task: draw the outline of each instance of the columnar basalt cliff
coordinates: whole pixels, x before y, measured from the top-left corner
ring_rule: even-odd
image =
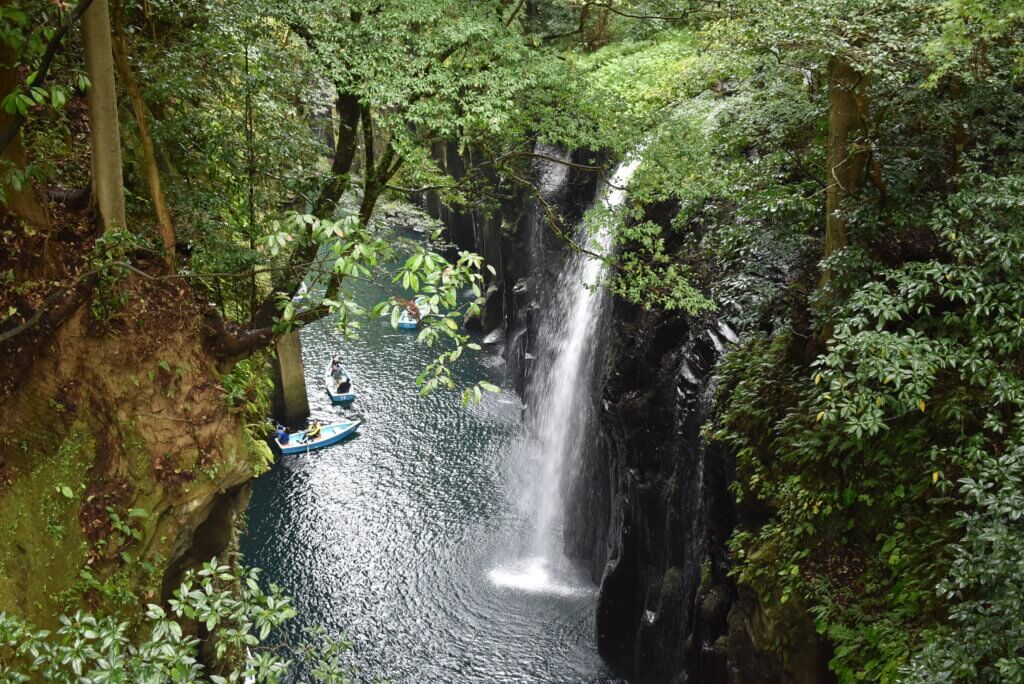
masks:
[[[558,213],[564,226],[575,226],[592,203],[597,190],[598,178],[578,165],[593,163],[594,153],[583,151],[568,152],[538,145],[533,171],[537,195],[519,189],[505,193],[505,199],[491,211],[445,206],[432,191],[418,197],[421,206],[446,226],[449,239],[460,248],[477,251],[497,272],[489,287],[486,309],[478,325],[484,333],[503,330],[504,356],[509,365],[513,386],[521,393],[524,389],[530,360],[535,356],[534,340],[540,307],[546,305],[544,293],[550,289],[565,258],[567,246],[563,238],[549,228],[548,208]],[[471,149],[461,153],[455,144],[439,145],[434,148],[434,158],[445,172],[457,180],[465,178],[468,168],[481,161]]]
[[[601,586],[597,612],[598,645],[601,653],[637,682],[827,682],[827,652],[812,635],[783,658],[767,651],[780,615],[767,616],[754,593],[732,582],[726,541],[745,512],[737,508],[729,488],[734,472],[730,454],[700,435],[711,416],[715,365],[726,346],[737,338],[728,324],[716,320],[646,311],[619,303],[612,328],[602,405],[602,441],[584,466],[581,484],[570,503],[574,508],[567,543],[574,554],[588,563]]]
[[[618,299],[609,326],[603,378],[598,389],[601,405],[598,442],[587,454],[568,500],[566,550],[588,566],[595,581],[600,583],[596,623],[599,651],[635,682],[828,682],[829,650],[795,606],[763,606],[754,592],[733,582],[727,541],[738,525],[755,526],[764,512],[737,505],[731,486],[735,476],[732,454],[703,434],[713,421],[717,363],[739,336],[730,321],[739,318],[750,326],[772,328],[796,256],[766,242],[749,263],[734,265],[734,272],[713,278],[705,285],[721,311],[696,316],[637,307]],[[672,207],[660,207],[647,218],[668,223]],[[778,643],[792,644],[780,653]]]
[[[708,415],[712,387],[711,374],[719,350],[733,333],[724,325],[719,331],[706,321],[692,321],[682,316],[649,314],[619,305],[614,326],[603,403],[604,438],[588,479],[606,482],[610,505],[604,520],[608,544],[593,555],[593,569],[602,573],[597,625],[600,651],[640,680],[672,679],[671,674],[686,672],[710,681],[724,669],[724,659],[714,653],[713,642],[725,633],[731,591],[725,578],[729,565],[724,543],[734,524],[735,513],[726,489],[732,474],[728,455],[702,443],[700,432]]]

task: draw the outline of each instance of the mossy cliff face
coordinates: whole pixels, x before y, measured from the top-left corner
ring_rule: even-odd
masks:
[[[38,344],[31,367],[25,371],[11,395],[0,399],[0,582],[0,611],[11,611],[39,625],[52,625],[61,613],[83,605],[103,611],[122,610],[129,616],[139,604],[164,598],[186,568],[225,550],[232,538],[233,520],[246,501],[248,480],[271,457],[266,445],[252,440],[239,417],[229,411],[215,366],[203,347],[198,317],[186,303],[192,297],[177,285],[135,287],[124,314],[99,330],[84,306],[57,331]]]

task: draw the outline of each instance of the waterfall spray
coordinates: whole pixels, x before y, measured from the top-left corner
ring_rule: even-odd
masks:
[[[542,350],[528,382],[527,443],[524,447],[523,466],[529,472],[518,498],[531,525],[519,551],[519,560],[512,566],[491,570],[490,578],[497,584],[524,590],[562,593],[573,591],[572,587],[554,582],[552,570],[565,563],[561,536],[564,482],[573,472],[595,424],[591,394],[594,384],[594,358],[609,297],[600,286],[604,262],[582,250],[570,255],[559,277],[556,290],[547,303],[547,312],[540,326],[538,347]],[[625,186],[640,163],[638,158],[620,164],[600,200],[609,210],[620,206],[625,200]],[[596,252],[606,253],[611,249],[612,233],[605,228],[595,234]]]

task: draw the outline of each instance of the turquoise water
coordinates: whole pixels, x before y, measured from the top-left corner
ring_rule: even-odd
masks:
[[[542,568],[516,556],[530,523],[516,493],[540,469],[523,459],[520,398],[508,391],[486,396],[482,404],[463,407],[457,394],[442,393],[420,399],[413,379],[436,352],[416,343],[414,334],[394,331],[386,321],[371,322],[355,341],[343,341],[329,318],[309,326],[301,333],[312,416],[323,421],[336,418],[342,410],[330,405],[321,381],[323,366],[332,354],[339,354],[352,376],[359,396],[349,413],[358,413],[365,422],[356,438],[311,454],[282,457],[270,472],[256,482],[248,514],[248,530],[240,545],[248,563],[265,569],[264,578],[280,585],[292,596],[300,615],[280,638],[299,642],[305,627],[318,624],[334,635],[347,634],[353,645],[350,656],[364,680],[386,679],[397,682],[604,682],[612,677],[597,654],[593,635],[596,587],[564,562]],[[503,384],[503,365],[497,353],[485,351],[460,361],[457,377],[462,383],[483,379]],[[357,297],[368,306],[379,294],[372,285],[361,285]]]

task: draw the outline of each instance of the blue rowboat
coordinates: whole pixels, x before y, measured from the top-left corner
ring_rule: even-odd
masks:
[[[342,366],[343,377],[349,380],[349,387],[347,392],[341,393],[336,391],[337,385],[331,373],[331,363],[329,360],[324,373],[325,388],[333,403],[338,404],[345,404],[353,402],[357,396],[354,389],[351,378],[346,369]]]
[[[401,330],[416,330],[419,326],[420,320],[409,311],[408,308],[403,308],[398,320],[397,328]],[[416,297],[415,304],[420,311],[421,318],[424,313],[423,309],[426,305],[425,299]]]
[[[305,431],[292,434],[287,444],[281,444],[277,438],[274,440],[284,455],[304,453],[338,443],[355,433],[362,422],[357,420],[352,422],[333,423],[322,426],[320,435],[317,439],[304,443]]]
[[[403,310],[398,320],[397,328],[401,330],[417,330],[419,323],[407,310]]]

